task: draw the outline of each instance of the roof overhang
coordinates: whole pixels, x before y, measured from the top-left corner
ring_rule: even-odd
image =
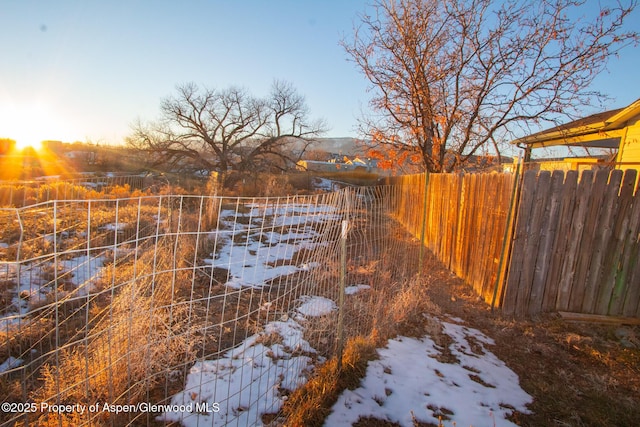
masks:
[[[576,134],[567,133],[553,137],[547,138],[543,138],[527,141],[523,141],[525,138],[513,142],[519,145],[523,144],[533,148],[538,148],[554,146],[569,146],[595,148],[618,148],[621,139],[624,133],[624,129],[619,129],[613,131]]]
[[[525,145],[531,148],[535,148],[555,146],[573,146],[595,148],[617,148],[625,132],[625,128],[629,121],[640,114],[640,99],[627,107],[619,110],[613,110],[610,115],[603,113],[594,115],[598,119],[591,122],[585,123],[585,119],[575,121],[576,127],[570,123],[512,141],[511,143],[520,146]]]

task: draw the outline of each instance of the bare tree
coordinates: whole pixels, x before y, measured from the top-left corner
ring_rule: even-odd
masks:
[[[160,104],[161,118],[156,122],[145,123],[139,122],[132,126],[134,132],[126,139],[130,146],[147,153],[153,164],[165,164],[176,170],[187,168],[217,171],[221,183],[229,186],[232,182],[230,172],[262,171],[277,168],[286,168],[291,162],[295,163],[306,146],[325,130],[324,121],[310,121],[308,109],[303,96],[297,93],[291,84],[275,80],[268,98],[262,99],[251,96],[245,90],[234,87],[224,90],[202,89],[192,83],[179,86],[176,95],[165,98]]]
[[[636,6],[637,0],[629,0],[628,4],[611,1],[594,16],[583,18],[585,0],[379,0],[374,3],[371,14],[363,14],[351,40],[342,40],[342,46],[372,84],[374,94],[370,103],[375,114],[362,119],[362,131],[373,141],[416,152],[420,155],[427,170],[435,172],[450,171],[468,160],[482,146],[492,146],[499,152],[498,142],[511,137],[516,128],[531,129],[545,122],[574,117],[581,108],[604,96],[589,87],[595,76],[605,69],[608,58],[630,44],[638,45],[638,32],[623,30],[623,22]]]

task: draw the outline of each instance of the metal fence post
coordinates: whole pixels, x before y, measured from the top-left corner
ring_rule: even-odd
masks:
[[[345,215],[347,219],[343,219],[341,228],[340,247],[340,283],[339,290],[338,313],[337,338],[337,370],[340,371],[342,367],[342,362],[344,347],[344,306],[346,282],[347,256],[346,255],[346,245],[349,226],[348,216],[349,218],[350,194],[349,188],[345,188],[344,193],[346,210]]]

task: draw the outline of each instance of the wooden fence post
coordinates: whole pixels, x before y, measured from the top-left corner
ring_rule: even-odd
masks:
[[[517,164],[513,182],[513,184],[505,227],[501,251],[491,304],[491,310],[493,313],[496,303],[498,293],[500,293],[500,299],[502,299],[504,291],[504,287],[503,284],[507,271],[503,271],[506,260],[510,257],[512,236],[514,225],[516,221],[517,203],[517,197],[519,193],[521,158]]]

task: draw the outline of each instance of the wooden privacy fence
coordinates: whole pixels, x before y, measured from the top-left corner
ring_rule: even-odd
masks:
[[[473,287],[475,291],[489,303],[493,300],[496,280],[497,281],[514,180],[511,174],[421,174],[390,178],[389,182],[395,186],[395,196],[397,200],[391,205],[396,207],[394,214],[401,223],[415,236],[422,239],[423,243],[452,271]]]
[[[596,172],[585,170],[579,177],[576,171],[526,172],[523,177],[519,204],[502,307],[505,313],[520,315],[549,311],[566,311],[607,315],[640,317],[640,271],[639,252],[640,198],[635,188],[637,170],[600,170]]]
[[[395,215],[404,226],[417,237],[452,271],[467,282],[486,302],[499,307],[507,314],[530,315],[547,311],[568,311],[608,315],[640,317],[640,202],[636,186],[636,170],[596,171],[586,170],[580,175],[575,171],[527,171],[515,187],[516,174],[423,174],[393,178],[388,182],[395,185]]]

